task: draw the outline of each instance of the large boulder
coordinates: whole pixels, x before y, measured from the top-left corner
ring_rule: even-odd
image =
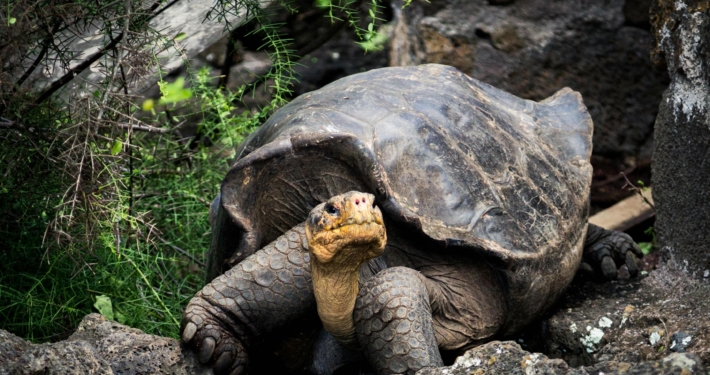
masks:
[[[656,142],[654,151],[653,174],[654,196],[657,212],[656,230],[658,242],[667,260],[699,278],[710,281],[710,65],[710,2],[687,0],[657,0],[651,10],[654,36],[652,59],[660,66],[666,66],[671,78],[671,83],[661,102],[655,129]]]
[[[64,341],[55,343],[32,344],[4,330],[0,330],[0,375],[10,374],[14,375],[87,374],[158,374],[191,375],[210,374],[211,370],[200,365],[196,354],[188,350],[183,351],[178,340],[146,334],[141,331],[110,321],[98,314],[90,314],[85,317],[73,335]]]
[[[654,69],[648,56],[652,36],[648,29],[648,0],[611,1],[599,0],[585,1],[581,0],[559,1],[537,0],[432,0],[413,2],[403,10],[397,8],[391,46],[390,64],[394,66],[439,63],[452,65],[475,78],[524,98],[542,100],[566,85],[582,93],[595,124],[594,154],[617,161],[649,158],[652,141],[653,126],[662,92],[668,84],[665,72]]]

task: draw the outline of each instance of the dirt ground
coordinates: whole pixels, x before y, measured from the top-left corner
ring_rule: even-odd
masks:
[[[710,285],[702,280],[691,279],[678,265],[661,264],[659,268],[638,279],[628,279],[603,283],[576,280],[553,311],[513,339],[529,352],[541,352],[552,358],[563,358],[571,367],[588,366],[607,361],[613,361],[633,364],[661,359],[675,352],[687,352],[696,354],[706,366],[710,363]]]

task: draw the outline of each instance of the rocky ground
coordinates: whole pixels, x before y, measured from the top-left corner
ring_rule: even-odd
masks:
[[[151,374],[198,375],[211,373],[211,370],[200,365],[195,354],[182,349],[178,341],[174,339],[145,334],[144,332],[110,321],[98,314],[90,314],[85,317],[76,330],[67,340],[55,343],[32,344],[4,330],[0,330],[0,375],[101,374]]]
[[[677,268],[663,265],[660,269],[653,271],[646,277],[634,280],[621,280],[605,283],[586,282],[577,280],[549,316],[533,324],[511,341],[495,341],[473,349],[458,358],[452,367],[423,371],[419,375],[490,374],[501,373],[520,374],[706,374],[710,358],[710,286],[706,282],[690,279],[687,274]]]
[[[492,374],[496,373],[531,374],[707,374],[706,367],[710,362],[710,284],[691,278],[681,270],[664,265],[641,279],[616,281],[605,283],[577,280],[551,313],[508,341],[495,341],[468,351],[450,367],[423,371],[419,374]],[[199,365],[194,354],[182,348],[177,340],[152,335],[109,321],[96,313],[87,316],[72,336],[64,342],[34,345],[0,329],[0,374],[62,374],[66,373],[115,374],[201,374],[210,372]]]

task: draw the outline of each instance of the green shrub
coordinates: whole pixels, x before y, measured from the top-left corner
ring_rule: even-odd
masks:
[[[0,21],[0,59],[0,327],[36,342],[66,338],[86,314],[98,311],[110,318],[154,334],[177,337],[183,306],[202,287],[205,256],[210,244],[209,207],[234,155],[235,147],[289,97],[295,61],[287,39],[278,33],[279,25],[270,23],[268,12],[255,0],[217,1],[210,18],[225,20],[224,15],[246,9],[257,22],[273,64],[271,70],[252,85],[232,92],[220,87],[207,70],[195,71],[187,66],[187,77],[171,82],[160,81],[161,99],[145,100],[130,94],[131,74],[145,73],[157,65],[156,52],[175,44],[147,26],[161,0],[145,8],[142,1],[18,0],[8,3]],[[104,25],[98,30],[106,43],[94,65],[105,73],[97,88],[61,92],[74,76],[70,74],[41,90],[33,91],[27,83],[32,74],[58,60],[63,65],[74,56],[62,47],[73,39],[62,31],[85,28],[92,23]],[[371,25],[360,29],[355,0],[323,3],[332,18],[336,9],[363,39],[372,40],[378,4],[373,0],[370,7]],[[240,106],[242,96],[258,87],[267,91],[272,99],[265,107],[249,111]]]

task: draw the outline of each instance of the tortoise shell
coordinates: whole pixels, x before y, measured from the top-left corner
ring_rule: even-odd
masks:
[[[592,173],[590,160],[593,124],[579,93],[566,88],[540,102],[521,99],[469,77],[454,68],[440,65],[425,65],[414,67],[383,68],[349,76],[298,98],[279,110],[238,148],[236,161],[223,181],[216,209],[208,273],[208,281],[305,220],[311,208],[333,196],[353,189],[373,193],[389,224],[401,226],[432,241],[431,252],[455,248],[474,253],[507,273],[512,302],[528,292],[541,295],[540,309],[550,304],[569,283],[580,262],[587,222],[589,189]]]

